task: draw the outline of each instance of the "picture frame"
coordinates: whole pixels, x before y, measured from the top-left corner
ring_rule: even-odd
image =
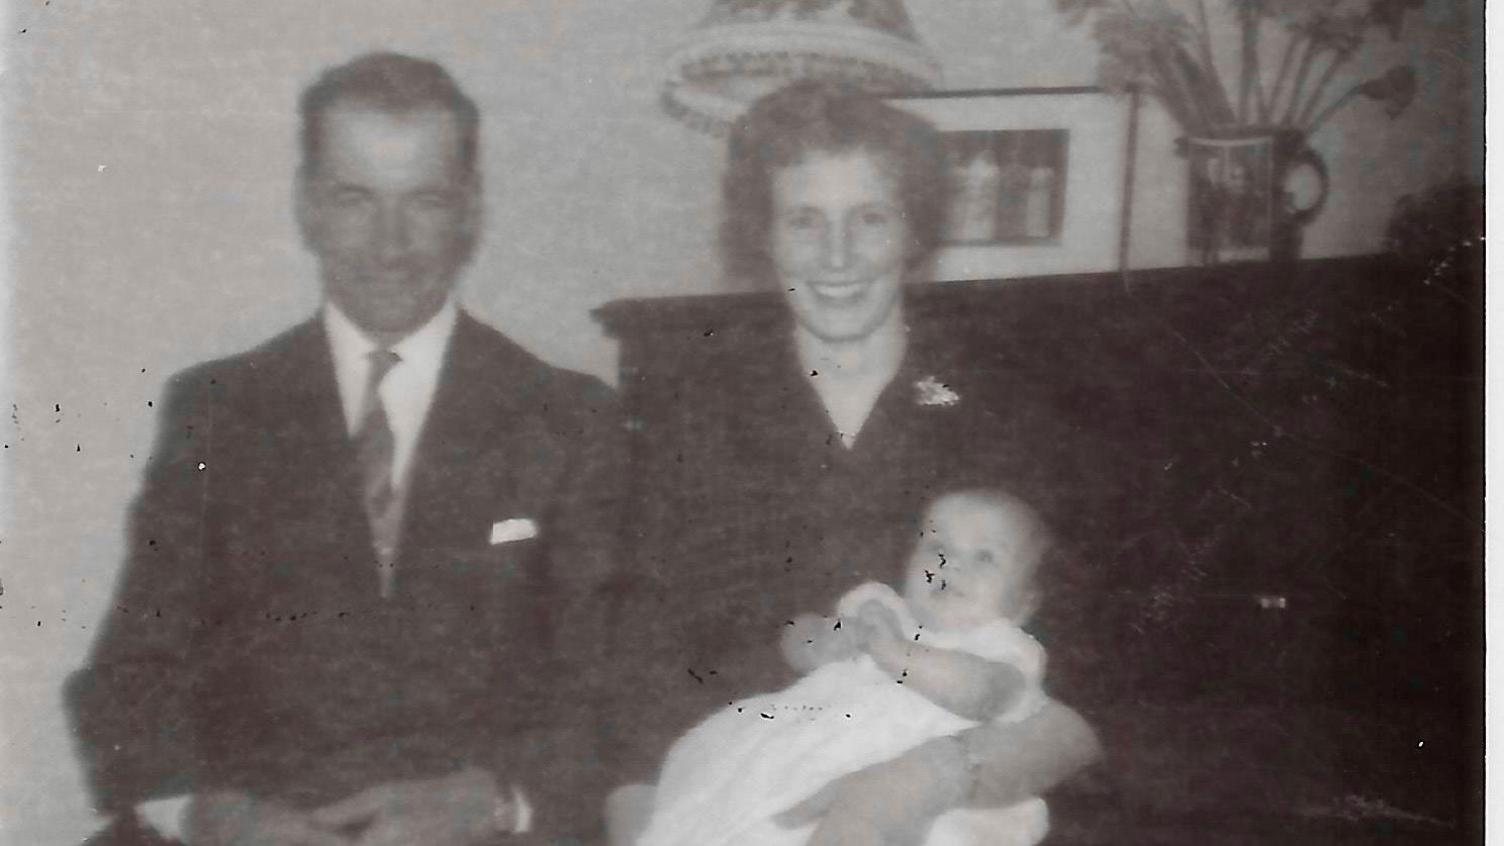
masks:
[[[888,102],[929,119],[942,132],[954,187],[942,244],[934,260],[931,278],[937,282],[1125,270],[1128,245],[1137,97],[1115,95],[1095,86],[948,91],[891,97]]]

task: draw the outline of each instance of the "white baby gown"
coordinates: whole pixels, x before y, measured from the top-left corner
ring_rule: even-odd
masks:
[[[637,846],[803,846],[814,828],[784,829],[772,820],[839,777],[897,757],[926,741],[955,734],[978,724],[947,711],[889,676],[866,654],[821,666],[783,691],[755,696],[722,708],[676,741],[665,760],[656,793],[652,821]],[[845,595],[836,608],[839,617],[854,618],[860,606],[874,599],[896,611],[909,640],[937,647],[958,650],[1018,668],[1029,684],[1024,695],[994,721],[1017,722],[1035,713],[1045,700],[1040,686],[1045,656],[1041,645],[1018,627],[1001,619],[961,632],[920,629],[901,598],[887,585],[867,582]],[[931,846],[1034,846],[1049,830],[1044,800],[1033,798],[1002,809],[953,809],[937,819],[924,843]]]

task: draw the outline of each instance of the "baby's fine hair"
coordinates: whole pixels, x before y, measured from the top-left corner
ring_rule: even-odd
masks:
[[[1029,529],[1028,547],[1035,562],[1041,562],[1055,546],[1055,537],[1048,523],[1036,508],[1015,494],[1000,487],[977,486],[947,491],[934,498],[926,507],[926,511],[945,501],[958,499],[972,502],[1002,511],[1011,511],[1021,515]]]

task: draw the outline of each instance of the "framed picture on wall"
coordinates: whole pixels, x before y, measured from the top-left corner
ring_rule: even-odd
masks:
[[[1091,87],[958,91],[895,97],[889,102],[928,118],[942,131],[953,189],[942,246],[935,263],[934,278],[939,281],[999,278],[1119,270],[1127,247],[1127,200],[1131,196],[1130,131],[1134,101]]]

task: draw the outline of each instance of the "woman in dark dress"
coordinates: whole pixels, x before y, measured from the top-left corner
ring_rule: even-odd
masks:
[[[821,82],[798,83],[759,101],[733,130],[724,187],[723,247],[730,272],[780,286],[788,317],[726,353],[709,355],[689,367],[674,408],[656,410],[657,425],[641,433],[643,462],[636,562],[645,583],[623,626],[622,654],[643,657],[643,689],[652,691],[651,727],[634,725],[636,778],[651,780],[651,766],[675,736],[720,705],[751,694],[785,687],[794,677],[777,648],[782,629],[802,612],[826,613],[843,593],[865,580],[894,582],[916,535],[923,504],[944,491],[983,484],[1004,486],[1040,506],[1049,469],[1035,443],[1026,390],[1005,374],[969,363],[945,326],[908,326],[902,286],[921,269],[937,245],[947,194],[939,136],[927,123],[867,95]],[[959,805],[1002,806],[1038,794],[1096,759],[1099,750],[1091,730],[1070,709],[1053,704],[1024,724],[981,726],[839,780],[790,815],[790,824],[821,820],[811,843],[918,843],[933,817]]]

